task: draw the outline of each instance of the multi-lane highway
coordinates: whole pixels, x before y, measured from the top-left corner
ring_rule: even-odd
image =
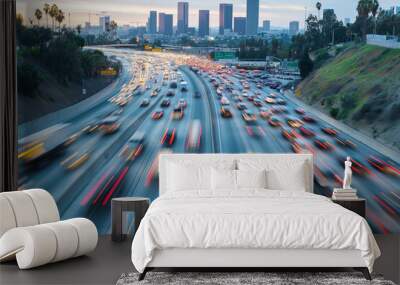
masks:
[[[108,98],[89,111],[79,114],[72,119],[61,123],[66,125],[62,131],[68,133],[68,139],[62,149],[45,156],[39,156],[34,162],[21,158],[21,188],[41,187],[49,190],[57,200],[63,217],[87,216],[95,222],[100,232],[108,232],[110,228],[110,202],[112,197],[125,196],[145,196],[153,199],[157,197],[157,157],[160,152],[197,152],[201,153],[218,152],[230,153],[253,152],[312,152],[315,156],[315,190],[330,196],[333,186],[340,186],[344,159],[348,154],[353,158],[354,174],[353,185],[368,202],[367,217],[374,231],[382,233],[400,232],[400,166],[389,158],[377,152],[361,141],[354,139],[351,134],[342,132],[315,115],[311,109],[303,110],[290,98],[271,88],[271,80],[265,73],[242,72],[224,67],[204,59],[179,55],[135,52],[131,50],[105,50],[108,54],[116,56],[125,62],[120,81],[110,92]],[[64,137],[54,132],[35,138],[35,146],[52,137]],[[239,110],[239,104],[245,105],[246,110]],[[32,157],[32,151],[27,153],[26,157]],[[223,118],[221,108],[225,111]]]

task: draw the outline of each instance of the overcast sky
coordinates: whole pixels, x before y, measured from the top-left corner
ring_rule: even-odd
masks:
[[[120,25],[128,24],[132,26],[141,25],[145,24],[150,10],[155,10],[174,14],[174,26],[176,23],[177,0],[56,0],[52,1],[36,0],[17,0],[17,9],[26,17],[32,17],[34,9],[43,7],[43,3],[56,3],[66,14],[66,24],[68,24],[68,13],[70,13],[70,19],[71,25],[83,24],[89,20],[89,13],[91,14],[90,19],[92,25],[98,25],[98,19],[99,15],[107,14]],[[317,13],[315,6],[316,1],[304,0],[260,0],[260,27],[263,20],[271,20],[271,25],[275,27],[287,27],[289,22],[295,20],[300,21],[303,28],[306,9],[310,13]],[[210,27],[218,27],[218,8],[220,3],[232,3],[234,8],[234,16],[245,16],[246,10],[246,0],[188,0],[189,4],[189,26],[198,27],[198,9],[210,9]],[[334,8],[339,19],[349,18],[353,21],[356,15],[356,8],[358,0],[319,0],[322,4],[322,8]],[[387,8],[391,6],[400,6],[400,0],[379,0],[382,7]]]

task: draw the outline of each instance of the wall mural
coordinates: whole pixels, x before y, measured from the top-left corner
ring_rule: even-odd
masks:
[[[121,11],[108,12],[101,1],[98,7],[87,7],[87,1],[33,1],[17,0],[17,34],[19,129],[19,188],[23,189],[40,187],[49,190],[56,200],[63,218],[82,216],[92,219],[102,234],[110,231],[110,205],[112,197],[129,196],[145,196],[155,200],[158,194],[158,154],[169,152],[217,153],[310,152],[315,155],[315,188],[318,193],[331,197],[333,188],[342,186],[345,157],[351,156],[353,176],[352,184],[359,196],[368,200],[367,219],[375,233],[400,233],[400,78],[400,50],[362,44],[363,40],[355,36],[359,23],[346,25],[328,13],[322,20],[312,14],[307,20],[308,30],[292,37],[284,29],[271,35],[263,32],[262,39],[246,39],[236,36],[217,37],[218,29],[211,28],[212,37],[197,37],[190,27],[180,36],[170,35],[170,27],[155,28],[154,23],[165,25],[170,21],[150,12],[149,6],[145,19],[138,20],[127,12],[135,9],[135,1],[128,5],[123,0]],[[332,37],[328,29],[329,19],[337,26],[335,46],[327,44]],[[378,32],[384,34],[386,13],[378,16]],[[239,58],[244,60],[239,67],[225,64]],[[216,50],[207,48],[219,45],[231,48]],[[267,63],[253,61],[267,56]],[[321,29],[311,30],[315,22]]]

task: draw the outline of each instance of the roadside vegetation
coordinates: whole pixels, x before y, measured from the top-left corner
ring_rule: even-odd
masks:
[[[55,5],[44,4],[43,10],[37,9],[34,14],[36,21],[29,20],[30,24],[26,25],[21,15],[17,15],[16,33],[17,37],[17,72],[18,92],[20,103],[20,123],[68,106],[86,98],[108,85],[118,74],[121,68],[120,63],[109,59],[101,51],[84,49],[85,41],[77,32],[62,25],[65,17],[63,12]],[[101,76],[101,70],[110,69],[115,70],[115,76]],[[40,25],[42,20],[46,20],[46,24]]]

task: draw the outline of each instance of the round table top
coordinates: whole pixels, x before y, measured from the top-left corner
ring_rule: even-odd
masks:
[[[145,201],[149,201],[149,198],[143,197],[119,197],[117,198],[112,198],[112,201],[125,202],[136,202]]]

